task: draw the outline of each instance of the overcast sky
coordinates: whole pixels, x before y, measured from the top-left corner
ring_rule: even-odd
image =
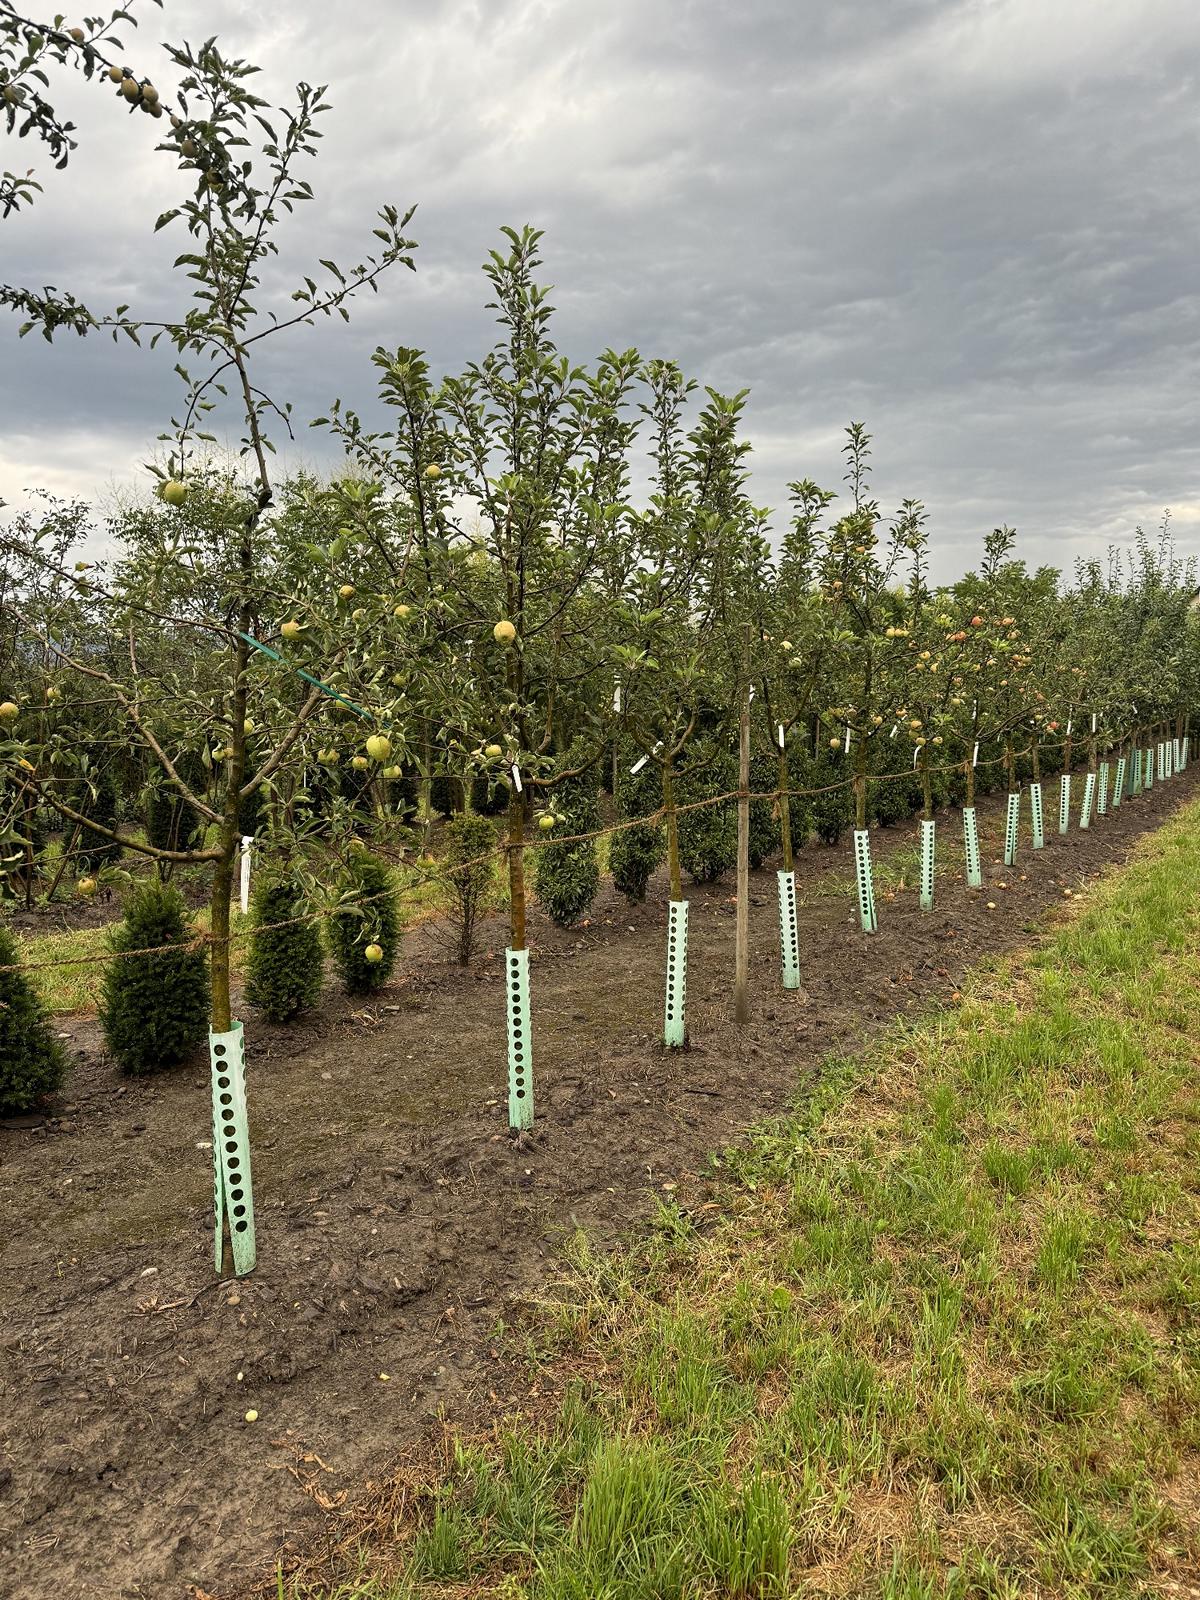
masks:
[[[285,235],[293,280],[319,255],[356,260],[379,203],[416,204],[417,273],[398,272],[340,335],[303,330],[274,356],[271,379],[308,419],[338,395],[369,413],[375,389],[368,355],[378,343],[424,347],[436,373],[459,368],[492,341],[479,264],[504,223],[545,228],[543,277],[554,285],[559,347],[581,361],[610,346],[675,357],[693,377],[726,391],[749,387],[755,501],[784,510],[786,481],[803,475],[840,488],[839,432],[852,417],[874,432],[875,491],[887,509],[909,494],[927,502],[936,573],[947,577],[974,562],[982,534],[1007,520],[1026,559],[1068,565],[1172,511],[1180,552],[1200,553],[1199,225],[1197,219],[1200,11],[1194,0],[548,0],[293,0],[285,7],[217,0],[168,0],[131,39],[125,58],[171,92],[158,41],[218,33],[226,50],[261,64],[260,92],[279,101],[299,77],[331,85],[323,154],[310,173],[318,194]],[[87,301],[167,311],[183,300],[167,269],[184,235],[150,233],[157,213],[178,198],[178,173],[151,145],[162,124],[124,115],[104,88],[77,85],[70,94],[83,145],[65,174],[42,170],[47,192],[35,208],[0,223],[0,277],[71,288]],[[0,495],[13,503],[31,485],[93,497],[135,477],[178,398],[170,360],[99,340],[16,341],[16,323],[0,324]],[[3,165],[49,167],[39,149],[4,144]],[[307,432],[301,446],[312,462],[329,446]]]

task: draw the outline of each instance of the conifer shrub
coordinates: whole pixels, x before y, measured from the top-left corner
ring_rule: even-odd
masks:
[[[105,970],[100,1015],[105,1040],[121,1072],[133,1077],[173,1068],[185,1059],[206,1035],[210,1018],[206,950],[187,948],[196,934],[177,889],[150,878],[137,886],[126,901],[124,919],[110,934],[109,945],[116,957]],[[178,947],[151,954],[163,946]]]
[[[598,890],[600,876],[596,839],[588,839],[573,843],[544,845],[534,852],[533,883],[538,900],[556,923],[567,927],[578,921],[590,906]],[[599,774],[593,765],[563,781],[552,790],[548,805],[556,819],[558,833],[573,834],[595,831],[600,825]],[[579,751],[569,750],[560,759],[560,766],[567,771],[580,763]]]
[[[287,1023],[311,1008],[319,997],[323,974],[323,946],[318,926],[313,921],[296,921],[308,909],[302,891],[293,878],[279,871],[262,874],[256,887],[252,907],[253,920],[245,991],[247,1000],[271,1022]],[[282,923],[292,924],[284,927],[273,926]]]
[[[680,812],[678,822],[680,864],[697,883],[716,880],[736,865],[737,849],[737,799]],[[690,756],[698,768],[682,775],[675,783],[676,801],[681,806],[735,790],[737,786],[737,760],[726,751],[719,751],[706,742],[698,742]]]
[[[836,846],[853,821],[853,800],[851,788],[846,781],[850,776],[848,761],[841,752],[827,754],[823,752],[808,763],[805,788],[826,791],[812,795],[811,806],[814,831],[825,845]]]
[[[777,801],[769,798],[751,800],[749,810],[749,862],[756,871],[765,860],[781,849],[781,836]],[[750,765],[750,789],[752,794],[765,795],[774,791],[777,783],[777,763],[771,758],[762,755],[752,758]]]
[[[346,992],[352,995],[369,994],[384,986],[394,967],[398,950],[400,923],[397,897],[391,871],[385,862],[362,849],[352,855],[342,883],[342,907],[329,921],[328,927],[330,951]],[[378,959],[370,959],[376,949],[379,953]]]
[[[443,864],[452,899],[449,928],[455,958],[461,966],[468,965],[475,950],[479,920],[495,887],[497,866],[495,826],[487,817],[464,812],[450,821],[445,830]]]
[[[666,837],[664,823],[660,820],[618,830],[611,835],[609,865],[615,887],[631,901],[639,902],[645,899],[649,881],[664,858],[666,847]],[[661,772],[657,764],[650,760],[635,774],[628,769],[635,763],[626,759],[627,752],[622,751],[620,761],[619,793],[621,816],[626,819],[652,814],[660,808],[662,801]]]
[[[94,788],[83,784],[76,796],[76,808],[86,818],[111,829],[116,829],[118,818],[118,792],[114,774],[109,766],[98,769],[93,781]],[[122,847],[119,843],[89,828],[86,823],[81,827],[71,866],[76,875],[88,872],[93,874],[120,857]]]
[[[41,1099],[59,1087],[66,1071],[66,1058],[61,1045],[54,1034],[44,1005],[28,976],[20,971],[0,971],[0,1116],[20,1115],[33,1109]],[[15,966],[21,958],[17,940],[10,930],[0,925],[0,968]]]
[[[920,777],[913,767],[912,756],[913,745],[898,736],[893,740],[886,737],[874,740],[876,775],[882,780],[870,783],[871,812],[877,825],[884,827],[906,820],[922,807]]]

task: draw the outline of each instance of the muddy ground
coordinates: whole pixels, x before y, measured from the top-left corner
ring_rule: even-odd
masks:
[[[774,871],[756,873],[752,886],[753,1020],[740,1031],[730,1022],[734,913],[730,881],[691,890],[689,1012],[693,1049],[673,1058],[660,1051],[666,887],[633,909],[606,884],[585,926],[566,932],[535,918],[531,939],[537,1132],[518,1147],[506,1132],[502,924],[488,926],[487,954],[467,973],[447,965],[424,930],[411,934],[394,981],[366,1007],[329,994],[321,1018],[288,1031],[247,1026],[259,1267],[249,1279],[221,1284],[213,1278],[207,1060],[154,1081],[121,1081],[100,1052],[93,1022],[66,1024],[77,1061],[60,1100],[44,1115],[0,1126],[3,1293],[0,1326],[0,1594],[7,1600],[171,1600],[200,1592],[231,1594],[320,1535],[327,1507],[424,1435],[439,1412],[477,1422],[481,1407],[510,1400],[495,1328],[514,1321],[547,1278],[566,1233],[580,1224],[603,1243],[647,1215],[650,1193],[676,1182],[756,1119],[785,1106],[827,1049],[857,1047],[872,1030],[908,1009],[949,1000],[968,966],[1020,943],[1069,889],[1103,870],[1198,788],[1191,772],[1023,858],[1015,872],[1001,867],[1002,797],[981,805],[986,889],[942,881],[936,911],[921,915],[914,887],[879,895],[879,934],[863,936],[849,885],[850,846],[806,848],[798,865],[803,995],[779,990]],[[875,835],[876,860],[914,845],[915,823]],[[944,817],[938,835],[957,843],[957,816]]]

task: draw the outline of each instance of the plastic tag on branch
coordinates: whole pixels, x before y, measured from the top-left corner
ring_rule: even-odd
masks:
[[[240,874],[240,909],[243,915],[247,914],[249,907],[249,898],[252,836],[242,836],[241,843]]]
[[[512,767],[512,776],[515,789],[518,794],[522,793],[523,789],[521,776],[519,766],[514,763]]]
[[[974,769],[978,763],[978,758],[980,746],[980,742],[975,740],[971,764]]]
[[[781,752],[785,749],[785,733],[783,723],[778,724],[777,734],[778,746]]]

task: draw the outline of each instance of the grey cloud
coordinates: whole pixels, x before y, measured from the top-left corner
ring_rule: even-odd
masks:
[[[478,264],[504,222],[542,225],[563,347],[582,360],[609,344],[676,356],[695,377],[728,390],[749,387],[755,499],[785,512],[785,483],[802,474],[840,485],[839,428],[853,415],[875,432],[876,488],[885,506],[910,493],[926,500],[941,573],[973,560],[980,534],[1000,520],[1017,524],[1029,559],[1069,562],[1174,505],[1181,549],[1200,552],[1197,224],[1192,195],[1200,16],[1180,0],[910,0],[854,4],[644,0],[583,7],[560,0],[445,0],[441,4],[298,1],[284,10],[183,0],[165,18],[172,36],[219,32],[230,49],[258,60],[275,96],[299,75],[332,84],[324,153],[313,174],[319,196],[291,228],[288,287],[309,256],[355,257],[379,202],[417,202],[418,274],[398,276],[342,335],[318,328],[279,348],[268,371],[304,416],[324,410],[335,392],[370,410],[373,381],[367,358],[375,343],[423,345],[436,370],[454,370],[492,339]],[[79,345],[21,347],[0,327],[0,494],[51,479],[86,491],[144,456],[176,398],[169,362]],[[80,99],[80,124],[93,141],[30,217],[5,224],[6,275],[71,284],[99,300],[147,296],[163,307],[162,269],[179,243],[148,228],[172,195],[172,171],[133,123],[118,136],[94,94]]]

